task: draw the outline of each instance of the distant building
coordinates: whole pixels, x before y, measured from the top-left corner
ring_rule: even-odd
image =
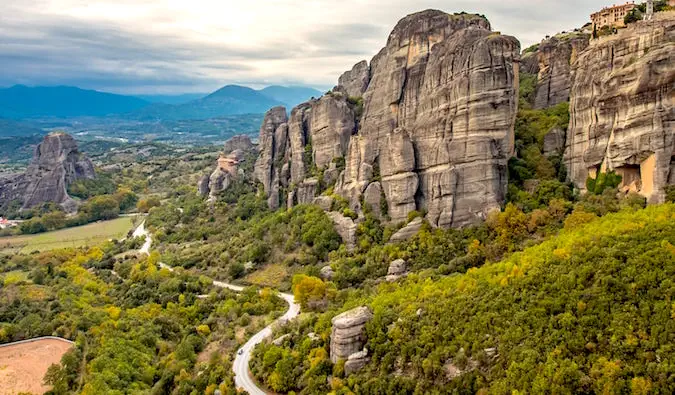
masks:
[[[8,220],[2,217],[0,217],[0,229],[3,229],[10,228],[18,226],[19,222],[17,221]]]
[[[606,7],[595,13],[591,14],[591,20],[594,28],[599,29],[605,26],[616,27],[625,27],[624,19],[627,14],[637,6],[634,2],[626,3],[622,5],[614,5],[610,7]]]

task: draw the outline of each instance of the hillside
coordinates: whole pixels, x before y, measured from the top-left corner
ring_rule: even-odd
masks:
[[[260,114],[275,106],[284,104],[269,98],[251,88],[234,85],[228,85],[205,97],[182,104],[173,105],[161,104],[154,104],[129,115],[135,119],[148,120],[154,119],[161,120],[174,120],[207,119],[231,115],[252,114]]]
[[[0,117],[19,119],[24,118],[53,117],[102,116],[118,113],[124,113],[136,110],[148,105],[148,102],[137,98],[65,86],[51,87],[29,87],[21,85],[17,85],[12,87],[0,90]]]
[[[675,369],[669,361],[674,357],[675,325],[672,302],[675,287],[671,279],[675,274],[675,204],[667,204],[638,211],[620,211],[584,225],[570,218],[561,234],[502,261],[448,277],[437,277],[429,273],[411,274],[405,282],[380,285],[373,296],[347,298],[341,310],[365,304],[373,311],[373,317],[364,329],[371,362],[359,373],[332,388],[359,393],[425,393],[434,390],[444,393],[629,393],[655,387],[669,393],[675,389],[672,380]],[[317,353],[316,349],[300,347],[302,337],[312,330],[324,340],[331,336],[325,324],[336,311],[305,323],[289,342],[300,361]],[[289,388],[305,389],[304,393],[321,393],[322,387],[306,388],[306,383],[320,383],[325,370],[305,368],[292,374],[294,378],[304,377]],[[269,367],[268,356],[286,353],[269,345],[260,350],[260,357]],[[270,370],[283,374],[280,365]],[[321,348],[322,341],[311,346]]]

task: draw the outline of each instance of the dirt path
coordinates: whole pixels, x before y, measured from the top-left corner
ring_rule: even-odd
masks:
[[[49,367],[53,364],[58,364],[65,353],[73,347],[72,343],[54,338],[44,338],[0,346],[0,395],[13,395],[22,392],[37,394],[42,394],[51,388],[43,384],[43,378]]]

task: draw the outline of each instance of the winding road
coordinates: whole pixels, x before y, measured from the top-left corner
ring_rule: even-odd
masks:
[[[300,312],[300,306],[294,302],[293,295],[282,293],[277,294],[288,303],[289,308],[284,315],[262,330],[253,336],[237,351],[233,365],[233,370],[235,374],[235,384],[237,388],[243,389],[251,395],[265,395],[269,393],[257,386],[252,377],[249,370],[249,366],[253,351],[256,346],[272,335],[272,331],[275,325],[282,324],[298,316]],[[149,255],[152,242],[151,235],[145,227],[145,220],[134,231],[133,236],[136,237],[146,236],[145,242],[139,251]],[[218,281],[213,281],[213,285],[217,287],[229,289],[238,292],[242,292],[245,287]],[[160,267],[173,271],[172,267],[160,262]]]

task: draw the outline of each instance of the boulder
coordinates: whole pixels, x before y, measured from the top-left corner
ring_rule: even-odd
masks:
[[[385,278],[386,281],[391,282],[396,281],[407,274],[407,265],[405,261],[401,259],[397,259],[390,264],[387,275]]]
[[[347,376],[360,370],[367,365],[370,359],[368,356],[368,349],[363,349],[363,350],[352,354],[348,357],[345,363],[344,367],[344,371]]]
[[[357,226],[351,218],[346,217],[339,213],[335,212],[328,212],[327,215],[334,223],[336,232],[340,235],[348,251],[353,251],[356,246],[356,234]]]
[[[407,265],[405,260],[401,259],[397,259],[392,262],[391,263],[388,269],[388,273],[386,274],[390,275],[399,276],[405,274],[407,271]]]
[[[277,338],[272,341],[272,344],[276,346],[282,346],[285,340],[290,338],[291,336],[291,334],[286,334]]]
[[[372,319],[372,313],[368,307],[362,306],[343,313],[337,316],[332,319],[332,330],[330,340],[330,358],[333,363],[337,363],[339,359],[346,360],[353,354],[362,350],[366,340],[365,335],[365,324]]]
[[[418,217],[398,231],[391,236],[389,243],[393,243],[405,241],[410,239],[418,233],[422,226],[423,222],[423,218]]]
[[[328,266],[324,266],[320,271],[320,274],[323,279],[331,281],[334,275],[334,272],[330,265],[326,265]]]
[[[17,200],[22,203],[22,209],[27,209],[43,203],[51,202],[61,205],[68,213],[77,210],[77,203],[67,194],[67,187],[78,180],[85,179],[94,179],[96,176],[93,164],[83,153],[79,152],[76,141],[69,134],[58,132],[48,134],[36,148],[32,159],[25,173],[11,176],[0,179],[0,207],[4,207],[12,201]]]
[[[653,20],[636,22],[614,35],[593,40],[588,48],[580,53],[573,67],[573,84],[571,89],[570,120],[566,141],[565,162],[570,179],[584,192],[588,176],[595,177],[598,172],[614,171],[623,177],[621,188],[635,184],[635,189],[651,203],[659,203],[665,200],[664,187],[675,180],[673,173],[675,169],[675,74],[675,13],[666,12],[656,14]]]
[[[321,195],[323,196],[319,196],[314,199],[313,204],[315,204],[319,206],[322,210],[326,211],[330,211],[333,203],[333,198],[329,196],[325,196]]]

